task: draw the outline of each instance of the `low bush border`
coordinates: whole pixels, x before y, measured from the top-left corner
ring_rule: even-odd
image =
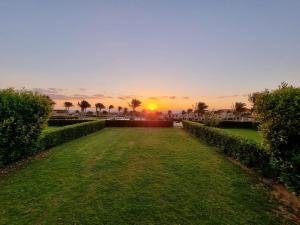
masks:
[[[48,121],[48,126],[64,126],[76,124],[81,123],[93,121],[95,120],[79,119],[51,119],[49,120]]]
[[[183,121],[183,125],[184,129],[203,141],[211,145],[213,145],[219,148],[228,156],[238,160],[247,166],[253,168],[263,175],[269,177],[273,178],[277,178],[278,174],[278,170],[272,166],[271,159],[271,155],[262,145],[255,142],[255,141],[240,137],[229,134],[217,128],[209,127],[199,123],[188,121]]]
[[[173,121],[163,120],[141,120],[106,120],[106,126],[109,127],[173,127]]]
[[[42,151],[58,145],[75,139],[98,131],[104,128],[105,126],[105,121],[103,120],[97,120],[99,121],[94,121],[81,123],[72,125],[65,126],[52,131],[45,131],[42,135],[39,142],[38,146],[37,151]]]

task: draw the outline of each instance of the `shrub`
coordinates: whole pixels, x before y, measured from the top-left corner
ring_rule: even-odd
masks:
[[[81,137],[100,130],[104,128],[105,126],[105,121],[103,120],[97,120],[99,121],[94,121],[76,124],[63,127],[57,129],[52,131],[48,131],[46,130],[42,135],[40,140],[39,145],[37,150],[39,151],[44,150],[74,139]]]
[[[251,140],[236,136],[226,133],[219,128],[209,127],[199,123],[187,121],[183,121],[184,128],[194,135],[207,143],[215,146],[223,150],[226,155],[234,158],[240,161],[244,164],[250,167],[254,168],[261,173],[269,177],[274,177],[278,176],[278,172],[276,168],[273,168],[271,161],[271,155],[259,144]]]
[[[277,90],[271,91],[267,91],[257,94],[256,92],[256,97],[254,101],[254,105],[253,109],[256,114],[256,118],[261,124],[259,128],[262,132],[262,134],[265,139],[265,143],[269,149],[273,152],[275,156],[284,160],[288,160],[300,153],[300,88],[294,88],[283,83]]]
[[[18,91],[11,89],[0,90],[0,162],[0,166],[7,164],[32,154],[34,150],[40,135],[43,129],[47,124],[46,123],[50,115],[52,108],[52,101],[46,96],[41,95],[28,91]]]
[[[86,122],[92,121],[94,120],[90,120],[76,119],[51,119],[49,120],[48,121],[48,126],[63,126],[72,125],[74,124]]]
[[[153,120],[154,121],[148,120],[106,120],[106,126],[111,127],[173,127],[173,121],[166,121],[168,120],[163,121]]]
[[[263,145],[260,145],[253,141],[226,133],[220,129],[206,126],[202,124],[188,121],[183,121],[183,125],[185,129],[194,135],[207,143],[215,146],[223,150],[225,154],[236,159],[240,161],[244,164],[250,167],[254,168],[263,175],[274,179],[275,180],[280,181],[286,184],[290,190],[294,191],[300,195],[300,155],[294,155],[294,157],[289,160],[284,161],[276,156]]]
[[[264,142],[267,148],[272,152],[273,156],[280,164],[282,171],[281,179],[285,181],[291,188],[300,188],[300,165],[299,167],[300,157],[300,88],[289,86],[285,83],[283,83],[278,89],[271,91],[266,90],[266,91],[259,93],[254,93],[250,98],[254,104],[253,109],[260,124],[259,128],[261,131],[264,138]]]

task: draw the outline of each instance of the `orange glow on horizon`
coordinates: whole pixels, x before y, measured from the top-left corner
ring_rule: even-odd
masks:
[[[158,108],[156,104],[152,103],[149,103],[148,105],[148,109],[151,111],[153,111],[157,109]]]

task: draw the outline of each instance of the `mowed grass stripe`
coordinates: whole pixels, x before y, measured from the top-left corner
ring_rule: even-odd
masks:
[[[169,128],[107,128],[101,131],[56,147],[51,150],[46,158],[35,160],[26,168],[16,172],[6,177],[0,177],[0,224],[278,224],[282,223],[274,211],[276,204],[269,201],[265,188],[243,172],[211,147],[201,143],[181,129]]]

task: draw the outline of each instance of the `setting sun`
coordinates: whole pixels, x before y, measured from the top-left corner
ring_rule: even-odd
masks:
[[[148,109],[152,111],[156,110],[157,109],[157,105],[152,103],[148,104]]]

